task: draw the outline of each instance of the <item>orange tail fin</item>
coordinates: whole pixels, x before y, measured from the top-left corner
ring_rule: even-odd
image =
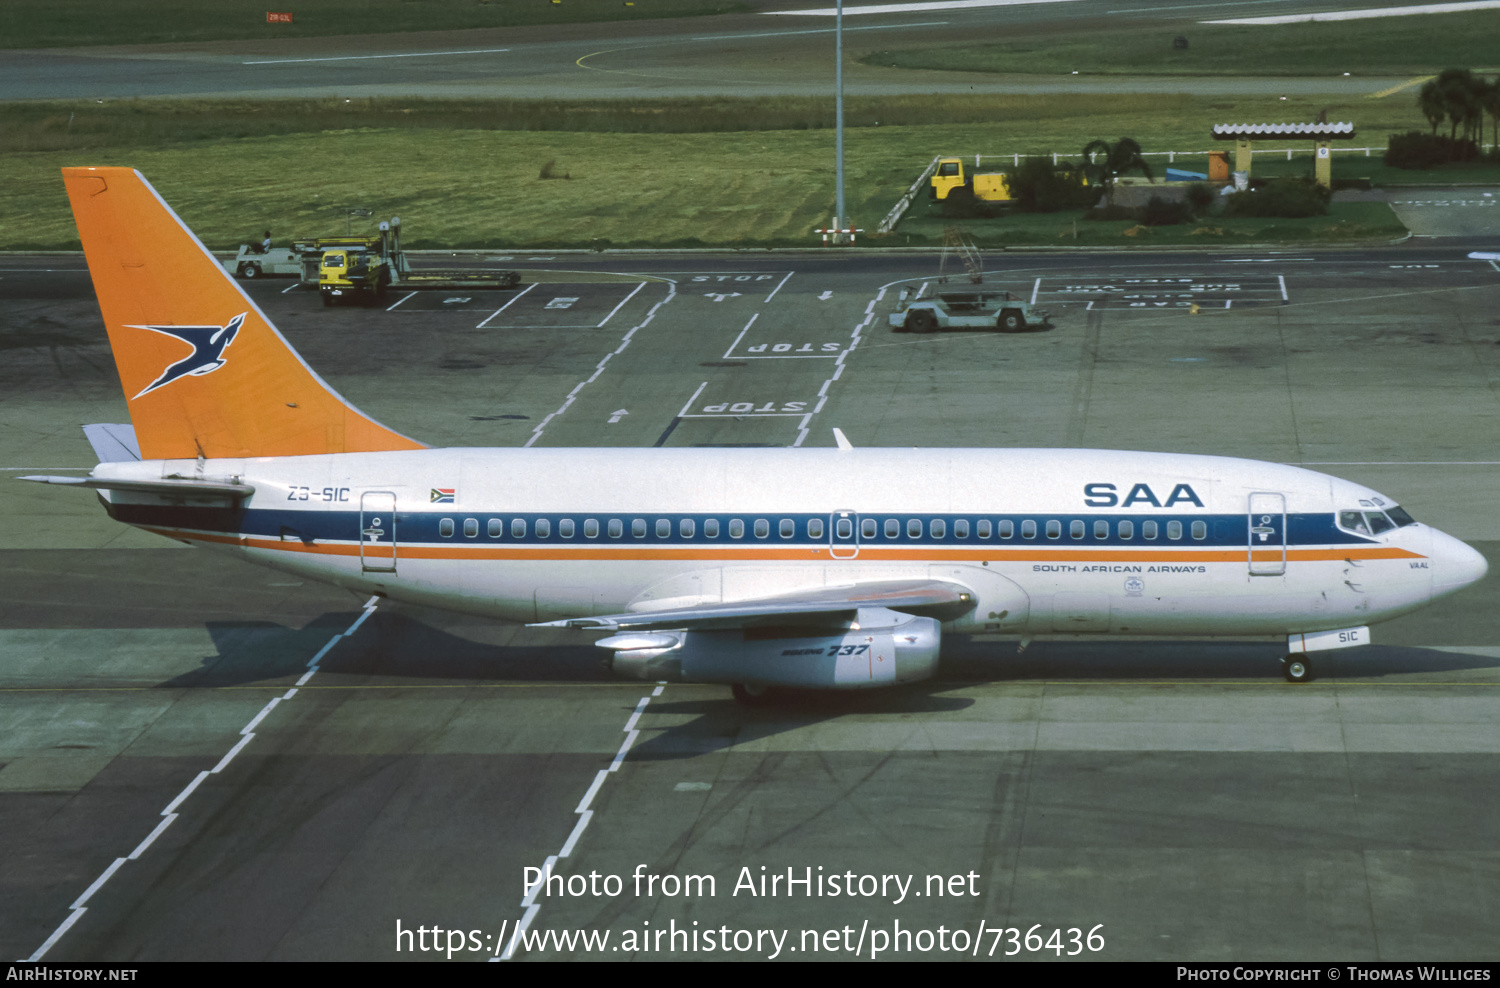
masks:
[[[256,305],[139,173],[127,167],[63,168],[63,175],[143,458],[170,459],[298,455],[424,448],[364,415],[338,395],[307,366]]]

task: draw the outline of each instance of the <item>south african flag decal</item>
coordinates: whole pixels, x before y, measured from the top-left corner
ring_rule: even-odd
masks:
[[[455,503],[456,493],[456,489],[452,488],[431,488],[430,503],[439,504],[450,504]]]

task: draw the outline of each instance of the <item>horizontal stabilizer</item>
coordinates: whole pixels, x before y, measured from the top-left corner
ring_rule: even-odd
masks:
[[[587,630],[719,629],[780,624],[788,620],[822,616],[851,615],[860,608],[883,608],[948,620],[975,607],[974,592],[961,584],[931,580],[889,580],[850,586],[806,590],[791,594],[732,602],[715,602],[683,608],[567,619],[537,624],[533,627],[563,627]]]
[[[142,459],[133,426],[129,424],[90,424],[82,426],[85,434],[94,451],[99,462],[138,461]]]
[[[227,481],[213,481],[190,478],[153,480],[131,480],[84,477],[35,475],[17,478],[22,480],[63,486],[80,487],[113,491],[150,494],[169,497],[214,498],[237,500],[250,497],[256,489],[251,485]]]

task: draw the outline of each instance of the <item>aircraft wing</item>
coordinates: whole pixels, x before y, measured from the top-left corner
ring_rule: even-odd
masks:
[[[860,608],[883,608],[949,620],[973,608],[976,602],[973,591],[965,585],[939,580],[888,580],[848,586],[811,589],[783,595],[730,602],[715,602],[679,608],[566,619],[530,625],[534,627],[561,627],[588,630],[609,630],[722,629],[783,624],[790,620],[854,615]]]

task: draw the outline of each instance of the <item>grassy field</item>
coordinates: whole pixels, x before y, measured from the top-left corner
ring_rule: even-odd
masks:
[[[3,0],[0,4],[0,47],[13,48],[311,37],[645,19],[720,14],[750,9],[748,4],[734,0],[460,0],[140,0]],[[268,11],[292,12],[293,23],[267,23],[266,16]]]
[[[278,240],[344,232],[349,208],[369,208],[377,219],[400,214],[410,247],[498,248],[708,245],[751,246],[813,245],[833,209],[833,138],[815,101],[757,102],[755,109],[694,101],[656,104],[649,118],[650,132],[528,130],[534,107],[496,104],[318,103],[280,105],[161,103],[0,105],[0,249],[72,249],[77,239],[57,169],[65,165],[118,164],[139,168],[212,249],[231,249],[269,227]],[[1255,101],[1210,101],[1186,96],[943,98],[935,109],[947,124],[872,124],[904,118],[905,101],[862,105],[868,124],[847,132],[847,200],[856,224],[871,231],[935,153],[1076,153],[1092,137],[1135,136],[1148,151],[1204,149],[1211,123],[1264,115]],[[1359,142],[1383,145],[1386,133],[1419,126],[1414,105],[1406,101],[1350,104],[1362,113]],[[643,119],[638,106],[591,104],[556,116],[583,126],[615,127]],[[917,212],[888,243],[938,242],[942,228]],[[725,113],[763,123],[765,130],[690,132]],[[1353,177],[1373,169],[1380,159],[1336,159],[1335,175]],[[1284,103],[1287,119],[1310,119],[1315,107]],[[1045,218],[1046,243],[1059,239]],[[1500,180],[1500,169],[1475,174]],[[540,178],[547,163],[558,177]]]
[[[430,100],[426,99],[142,100],[0,103],[0,152],[155,148],[227,139],[324,133],[357,129],[382,129],[447,133],[472,130],[553,131],[641,134],[788,131],[831,129],[835,123],[832,98],[781,97],[765,99],[695,98],[651,100]],[[846,99],[846,126],[854,129],[931,124],[937,118],[948,124],[984,124],[1010,146],[1021,132],[1031,142],[1068,141],[1072,121],[1092,122],[1114,116],[1151,129],[1169,126],[1196,105],[1187,96],[911,96]],[[1239,109],[1238,103],[1224,103],[1224,111]]]
[[[1302,219],[1227,219],[1213,216],[1191,223],[1172,226],[1145,227],[1133,221],[1084,221],[1076,211],[1051,214],[1016,214],[993,220],[954,220],[941,218],[937,209],[918,203],[897,231],[896,242],[909,237],[914,242],[940,242],[945,227],[957,226],[979,247],[1074,246],[1211,246],[1217,244],[1332,243],[1397,239],[1407,231],[1384,203],[1335,203],[1327,216]]]
[[[860,61],[886,67],[1051,75],[1061,74],[1310,75],[1410,75],[1435,73],[1452,65],[1490,72],[1500,65],[1500,15],[1486,11],[1301,24],[1240,26],[1191,23],[1171,28],[1128,28],[1088,33],[1022,35],[1002,42],[960,47],[895,49],[872,52]],[[1172,39],[1180,34],[1189,40],[1187,50],[1175,50]]]

